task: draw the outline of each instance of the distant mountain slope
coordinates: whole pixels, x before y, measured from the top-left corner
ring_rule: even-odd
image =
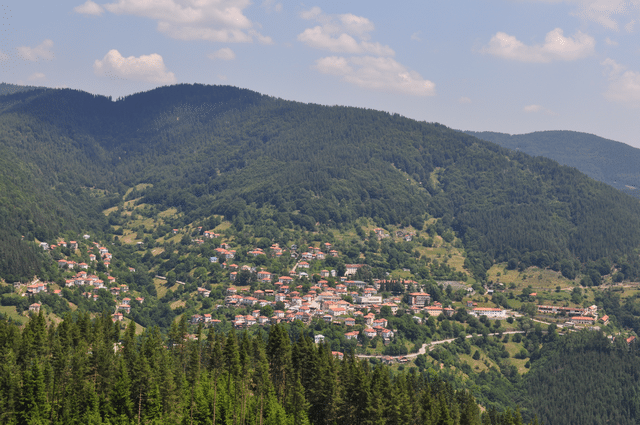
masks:
[[[467,134],[495,143],[507,148],[521,151],[534,156],[542,156],[553,159],[561,164],[574,167],[596,180],[601,181],[633,196],[640,198],[640,149],[634,148],[626,144],[602,138],[591,134],[569,131],[545,131],[519,135],[513,135],[491,132],[480,132],[466,131]]]
[[[0,182],[6,178],[36,207],[25,210],[24,203],[11,196],[0,197],[0,207],[15,224],[0,231],[12,238],[50,237],[58,232],[81,228],[110,229],[98,211],[140,182],[154,185],[141,192],[144,202],[178,209],[187,221],[222,214],[236,223],[268,221],[317,231],[316,222],[331,227],[353,222],[359,217],[371,217],[380,225],[405,223],[421,229],[426,218],[437,218],[440,230],[454,229],[466,245],[467,267],[480,280],[494,261],[514,260],[524,265],[573,269],[580,263],[607,258],[617,262],[628,277],[640,274],[635,250],[640,240],[640,204],[629,197],[570,168],[559,166],[554,161],[508,150],[438,124],[420,122],[378,111],[292,102],[233,87],[178,85],[136,94],[114,102],[105,97],[72,90],[40,89],[0,96],[0,147],[24,173],[24,178],[16,179],[11,166],[0,170]],[[28,211],[51,211],[34,221]],[[0,266],[0,275],[19,274]]]
[[[33,90],[37,88],[41,88],[43,87],[29,86],[24,86],[5,83],[3,82],[4,83],[0,83],[0,95],[11,94],[12,94],[25,91]]]

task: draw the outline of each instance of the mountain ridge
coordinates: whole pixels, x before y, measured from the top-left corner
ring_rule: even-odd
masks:
[[[541,131],[515,135],[493,132],[484,132],[464,131],[467,133],[510,149],[517,150],[536,156],[543,156],[554,160],[563,165],[574,167],[596,180],[601,181],[623,192],[640,199],[640,172],[636,166],[640,161],[640,150],[626,144],[587,133],[564,130],[557,131]]]
[[[45,185],[40,189],[69,219],[61,225],[47,224],[46,216],[40,228],[50,228],[42,237],[64,229],[89,227],[109,233],[109,227],[98,211],[116,203],[128,189],[140,183],[153,184],[141,192],[143,202],[181,211],[189,221],[217,214],[247,222],[256,219],[262,206],[272,206],[271,220],[313,231],[317,225],[337,226],[367,216],[379,223],[411,223],[419,230],[430,216],[458,233],[468,253],[466,267],[481,281],[491,263],[512,260],[527,265],[560,268],[561,263],[585,263],[607,257],[621,264],[632,263],[625,270],[632,277],[638,268],[633,253],[640,238],[640,206],[635,201],[550,160],[514,152],[436,123],[424,123],[379,111],[291,102],[230,86],[182,85],[158,88],[116,100],[68,89],[40,89],[0,96],[0,145]],[[36,234],[17,217],[16,227],[30,242]],[[37,203],[42,196],[26,183],[20,188]],[[3,204],[15,208],[10,198]]]

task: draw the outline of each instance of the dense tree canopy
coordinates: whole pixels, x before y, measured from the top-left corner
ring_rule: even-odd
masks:
[[[627,278],[638,276],[638,260],[633,253],[640,238],[640,206],[635,200],[554,161],[508,150],[445,127],[372,110],[304,104],[286,101],[231,87],[177,85],[132,95],[116,101],[73,90],[38,89],[0,96],[0,158],[5,162],[0,169],[0,213],[11,225],[1,229],[0,240],[0,275],[12,280],[31,276],[43,263],[30,241],[46,239],[64,230],[89,228],[99,232],[111,230],[99,210],[117,203],[128,189],[139,183],[152,184],[134,195],[161,208],[177,207],[186,222],[222,214],[238,227],[255,219],[258,210],[268,207],[274,211],[273,220],[280,225],[313,230],[319,225],[338,226],[368,216],[381,225],[406,223],[422,229],[426,217],[438,217],[438,234],[450,240],[456,232],[465,245],[468,269],[480,280],[493,261],[512,261],[525,267],[533,264],[542,267],[607,258],[629,265],[622,274]]]

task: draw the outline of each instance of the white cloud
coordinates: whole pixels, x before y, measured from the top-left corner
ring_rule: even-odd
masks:
[[[316,6],[309,10],[310,11],[305,11],[301,12],[300,16],[304,19],[309,20],[313,20],[318,19],[322,14],[322,10],[318,7]]]
[[[471,99],[468,97],[463,97],[465,96],[461,97],[460,96],[459,103],[464,104],[468,104],[472,103]]]
[[[316,20],[321,24],[312,28],[308,28],[302,33],[298,35],[298,40],[313,48],[339,53],[360,54],[371,54],[379,56],[394,56],[395,52],[388,46],[375,42],[370,42],[370,33],[376,27],[366,18],[351,14],[331,15],[324,14],[318,7],[312,9],[301,13],[301,18],[309,20]]]
[[[172,84],[177,81],[175,76],[172,72],[168,72],[162,58],[159,54],[143,55],[139,57],[130,56],[126,58],[121,55],[118,50],[112,49],[106,54],[102,60],[96,60],[93,67],[96,75],[103,76],[113,76],[117,78],[144,81],[157,84]]]
[[[640,0],[572,0],[578,4],[578,8],[573,14],[587,20],[595,22],[611,30],[618,31],[619,27],[618,20],[614,18],[617,15],[625,16],[632,12],[632,10],[640,7]]]
[[[140,16],[158,21],[158,30],[172,38],[184,40],[203,40],[219,42],[252,42],[255,36],[262,43],[271,44],[271,38],[260,35],[255,29],[255,25],[244,15],[243,10],[251,4],[250,0],[119,0],[115,3],[105,4],[104,8],[113,14],[126,14]]]
[[[567,61],[579,59],[592,55],[594,52],[595,40],[588,35],[579,31],[572,37],[564,37],[562,29],[557,28],[546,34],[544,45],[527,46],[515,37],[499,31],[490,41],[488,45],[482,49],[482,53],[487,53],[508,59],[526,62],[534,62],[545,63],[557,60],[563,60]]]
[[[533,105],[528,105],[523,107],[523,111],[527,113],[543,113],[549,115],[558,115],[558,114],[549,109],[537,104],[531,104]]]
[[[618,42],[615,41],[610,39],[609,37],[606,37],[605,42],[607,45],[612,46],[618,46]]]
[[[636,22],[635,20],[631,20],[630,22],[626,24],[624,28],[628,33],[632,33],[634,30],[634,29]]]
[[[332,15],[326,14],[317,6],[309,10],[303,11],[300,15],[303,19],[316,21],[318,25],[308,28],[298,35],[298,40],[313,48],[338,53],[346,53],[353,56],[329,56],[318,59],[313,67],[321,73],[338,76],[341,80],[362,88],[421,96],[435,96],[435,84],[423,78],[418,72],[410,70],[392,58],[396,54],[391,47],[370,40],[375,27],[368,18],[348,13]]]
[[[571,14],[579,17],[585,20],[595,22],[610,30],[619,31],[619,25],[617,16],[627,16],[640,8],[640,0],[533,0],[547,3],[564,2],[576,5],[576,9]]]
[[[420,35],[419,37],[421,31],[417,31],[412,34],[410,38],[415,41],[421,41]]]
[[[23,59],[31,61],[36,61],[41,58],[43,59],[50,60],[54,58],[54,54],[51,50],[54,44],[52,40],[46,38],[41,44],[33,48],[26,46],[22,46],[17,48],[20,55]]]
[[[264,0],[261,6],[268,11],[274,10],[276,12],[281,12],[283,7],[282,3],[277,3],[276,4],[274,0]]]
[[[102,7],[91,0],[88,0],[83,4],[74,8],[74,11],[77,13],[89,15],[100,15],[105,11]]]
[[[530,113],[540,112],[541,111],[545,109],[540,105],[532,104],[533,105],[528,105],[523,108],[524,111]]]
[[[229,48],[222,48],[208,55],[209,59],[219,59],[228,61],[231,60],[235,59],[236,56],[234,52]]]
[[[612,59],[608,58],[601,63],[605,68],[610,83],[608,88],[604,95],[610,101],[626,104],[633,107],[640,107],[640,72],[629,70],[624,66],[617,63]]]
[[[249,34],[257,39],[260,44],[264,44],[266,45],[273,44],[273,41],[271,37],[262,35],[256,31],[252,29],[250,31],[249,29]]]
[[[37,72],[28,77],[29,81],[30,80],[44,79],[45,78],[45,74],[40,72]]]
[[[387,91],[420,96],[430,96],[435,95],[435,84],[428,80],[423,79],[417,72],[409,70],[393,59],[388,57],[356,56],[349,58],[333,56],[317,59],[315,68],[322,73],[340,76],[343,81],[353,84],[363,88]]]

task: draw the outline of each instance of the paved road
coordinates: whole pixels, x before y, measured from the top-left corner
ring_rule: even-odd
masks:
[[[424,343],[418,351],[417,353],[413,353],[402,356],[389,356],[395,358],[403,357],[410,358],[414,358],[421,354],[425,354],[428,346],[429,350],[430,350],[437,345],[454,342],[456,338],[452,338],[450,339],[434,341],[428,343]],[[363,358],[378,358],[387,357],[384,355],[368,355],[356,354],[356,357]],[[525,331],[507,331],[502,333],[502,335],[509,334],[521,334]],[[478,335],[466,335],[467,336],[464,337],[468,339]],[[489,336],[499,335],[499,333],[490,333]]]

